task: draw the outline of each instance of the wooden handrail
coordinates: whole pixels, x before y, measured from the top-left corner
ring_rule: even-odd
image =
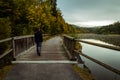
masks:
[[[106,64],[95,59],[89,56],[84,54],[81,52],[74,50],[75,52],[81,55],[94,62],[98,64],[111,71],[116,73],[116,74],[120,75],[120,70],[118,70]]]
[[[67,35],[63,35],[63,36],[68,38],[72,40],[75,38]]]
[[[11,52],[12,52],[13,49],[10,49],[10,50],[6,52],[1,55],[0,56],[0,60],[2,58]]]
[[[34,45],[34,35],[27,35],[27,36],[16,36],[17,37],[7,38],[7,39],[2,39],[2,40],[0,40],[0,43],[3,43],[4,44],[4,42],[8,42],[9,41],[9,44],[11,46],[11,49],[7,50],[5,53],[3,53],[0,55],[0,59],[4,58],[6,56],[9,55],[9,53],[11,53],[12,52],[12,54],[11,54],[13,56],[14,59],[18,53],[20,53],[21,51],[24,51]],[[21,41],[24,41],[21,43]],[[23,49],[21,49],[22,47]],[[24,47],[23,44],[24,44]],[[29,38],[29,39],[28,38]],[[25,44],[24,43],[25,43]]]
[[[8,39],[4,39],[0,40],[0,43],[6,42],[12,40],[12,38],[6,38]]]
[[[34,35],[29,35],[25,36],[19,36],[13,37],[15,40],[20,39],[32,37],[34,37]]]
[[[74,52],[69,54],[73,54],[74,53],[74,55],[72,55],[72,57],[76,57],[75,54],[78,54],[79,55],[80,54],[81,56],[84,56],[86,58],[100,65],[100,66],[103,66],[105,68],[117,74],[120,75],[120,70],[118,70],[113,67],[110,66],[102,62],[101,62],[87,55],[86,55],[79,51],[76,50],[74,48],[73,49],[71,48]],[[68,51],[70,46],[71,46],[71,43],[70,43],[71,41],[79,41],[79,42],[83,42],[83,43],[92,44],[92,45],[100,46],[100,47],[108,48],[109,49],[117,50],[120,51],[120,48],[114,47],[114,46],[103,45],[103,44],[93,43],[93,42],[83,41],[83,40],[74,39],[74,38],[65,35],[65,38],[67,38],[67,39],[63,39],[67,41],[64,41],[65,44],[67,45],[64,46],[68,47]],[[80,59],[80,58],[77,58],[77,59]],[[70,40],[70,41],[69,41]],[[70,44],[70,45],[69,45]],[[74,50],[73,49],[74,49]],[[71,52],[71,51],[70,51]],[[78,57],[78,56],[77,56]],[[80,61],[80,60],[79,60]],[[82,61],[81,62],[82,62]]]
[[[0,43],[12,40],[12,38],[14,38],[14,40],[25,38],[34,37],[34,35],[26,35],[24,36],[16,36],[16,37],[8,38],[0,40]],[[47,36],[49,34],[43,34],[43,36]]]
[[[89,44],[102,47],[114,50],[120,51],[120,47],[117,47],[108,45],[96,43],[87,41],[76,39],[77,41]]]
[[[29,35],[25,36],[18,36],[14,37],[13,36],[14,40],[25,38],[34,37],[34,35]],[[0,43],[6,42],[12,40],[12,38],[8,38],[0,40]]]
[[[1,53],[0,58],[0,65],[1,63],[0,68],[1,68],[9,63],[11,63],[11,61],[16,59],[16,55],[17,56],[21,53],[33,46],[35,45],[34,39],[34,35],[29,35],[25,36],[18,36],[10,38],[0,40],[1,46],[3,42],[4,45],[4,43],[10,45],[11,48],[4,53]],[[44,35],[43,33],[43,36],[46,36],[47,34]],[[7,42],[9,43],[6,43]]]
[[[74,38],[66,35],[62,36],[64,37],[64,41],[63,42],[66,47],[67,51],[68,49],[67,53],[69,50],[70,55],[69,53],[69,57],[72,61],[73,60],[75,59],[74,54],[75,53],[73,53],[75,48],[76,42]]]
[[[17,49],[18,51],[19,46],[21,44],[21,45],[21,47],[22,45],[25,50],[27,49],[32,45],[34,45],[34,35],[28,35],[24,36],[18,36],[10,38],[0,40],[0,43],[4,43],[5,42],[10,41],[10,45],[11,45],[14,57],[15,57],[16,51],[15,49],[17,48],[15,47],[18,47]],[[24,47],[22,44],[24,43],[21,43],[21,40],[22,42],[22,39],[25,44]],[[47,36],[49,34],[43,34],[43,36]],[[18,46],[17,46],[15,45],[18,44],[19,44]],[[29,38],[29,39],[28,40],[28,38]],[[32,42],[32,43],[31,44],[31,42]],[[20,43],[19,42],[20,41]]]

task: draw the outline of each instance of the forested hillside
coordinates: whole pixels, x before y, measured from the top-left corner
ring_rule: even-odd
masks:
[[[45,34],[49,34],[53,35],[63,33],[67,33],[77,31],[74,29],[73,31],[73,28],[68,25],[63,18],[62,15],[61,11],[57,8],[56,0],[0,0],[0,39],[2,39],[13,36],[26,35],[35,33],[34,32],[34,28],[36,27],[40,27],[40,28]]]
[[[69,25],[71,29],[72,27],[72,33],[79,33],[77,34],[82,33],[89,33],[90,31],[91,30],[85,27],[81,27],[76,25],[70,24]]]
[[[88,28],[89,32],[93,33],[102,34],[120,34],[120,22],[114,22],[116,23],[106,26],[96,27],[92,28]]]

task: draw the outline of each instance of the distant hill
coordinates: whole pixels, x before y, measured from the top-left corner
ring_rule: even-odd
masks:
[[[87,29],[90,33],[103,34],[120,34],[120,22],[114,22],[116,23],[106,26],[102,26],[98,27],[88,28]]]
[[[77,33],[89,33],[89,29],[84,27],[76,26],[78,25],[69,24],[70,28],[72,28],[72,30],[77,30],[73,32]]]

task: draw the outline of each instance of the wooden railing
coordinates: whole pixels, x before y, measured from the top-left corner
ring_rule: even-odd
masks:
[[[69,53],[69,58],[73,58],[74,55],[73,52],[75,48],[75,43],[76,43],[74,39],[75,38],[73,38],[69,36],[64,36],[64,41],[63,39],[64,43],[65,47],[66,47],[70,54]]]
[[[34,41],[34,36],[32,35],[27,35],[29,36],[24,36],[14,37],[12,40],[14,46],[13,47],[14,51],[13,49],[14,53],[14,57],[17,57],[15,56],[19,55],[19,53],[23,52],[28,49],[35,44]]]
[[[80,41],[80,40],[74,39],[74,38],[65,35],[63,37],[65,38],[63,40],[65,48],[68,50],[67,52],[68,52],[68,55],[69,55],[69,59],[73,58],[72,59],[76,59],[76,57],[79,63],[85,63],[82,61],[81,56],[85,57],[86,58],[100,65],[100,66],[103,66],[105,68],[117,74],[120,75],[120,70],[118,70],[102,62],[99,61],[87,55],[83,54],[82,51],[77,51],[77,50],[75,50],[75,46],[77,45],[75,44],[77,41]],[[102,45],[102,47],[109,48],[109,49],[113,49],[113,50],[120,50],[117,48],[115,49],[115,47],[113,48],[113,47],[106,47],[106,46]],[[85,43],[85,41],[81,41]],[[98,44],[96,46],[100,46]],[[95,44],[92,44],[92,43],[90,44],[95,45]],[[88,42],[86,42],[87,44]],[[101,45],[100,45],[101,46]]]
[[[80,63],[84,63],[83,62],[81,58],[78,53],[75,53],[74,51],[76,48],[76,40],[72,37],[65,35],[63,37],[63,42],[64,44],[63,45],[66,52],[67,50],[68,58],[71,60],[76,60]]]
[[[4,52],[6,53],[0,53],[1,54],[0,57],[0,68],[2,68],[2,67],[11,63],[11,59],[12,61],[14,59],[12,45],[13,47],[12,42],[12,38],[6,38],[8,39],[0,40],[0,44],[1,48],[0,47],[1,51],[5,51],[4,50],[2,47],[4,46],[4,48],[7,47],[3,45],[7,44],[11,46],[10,47],[9,49],[6,49],[8,50]]]
[[[5,39],[1,40],[0,41],[1,46],[2,45],[7,42],[9,43],[7,43],[10,47],[3,53],[1,53],[0,58],[0,68],[6,65],[11,63],[11,61],[16,59],[16,56],[20,54],[22,52],[23,52],[31,47],[35,44],[34,41],[34,36],[33,35],[30,35],[26,36],[19,36]]]
[[[120,47],[112,46],[103,44],[97,43],[95,43],[91,42],[78,39],[75,39],[80,42],[89,44],[102,47],[114,50],[120,51]]]

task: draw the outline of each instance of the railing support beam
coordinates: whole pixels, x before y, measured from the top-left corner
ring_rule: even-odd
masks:
[[[12,43],[13,55],[13,59],[16,60],[15,53],[15,40],[13,36],[12,38]]]

